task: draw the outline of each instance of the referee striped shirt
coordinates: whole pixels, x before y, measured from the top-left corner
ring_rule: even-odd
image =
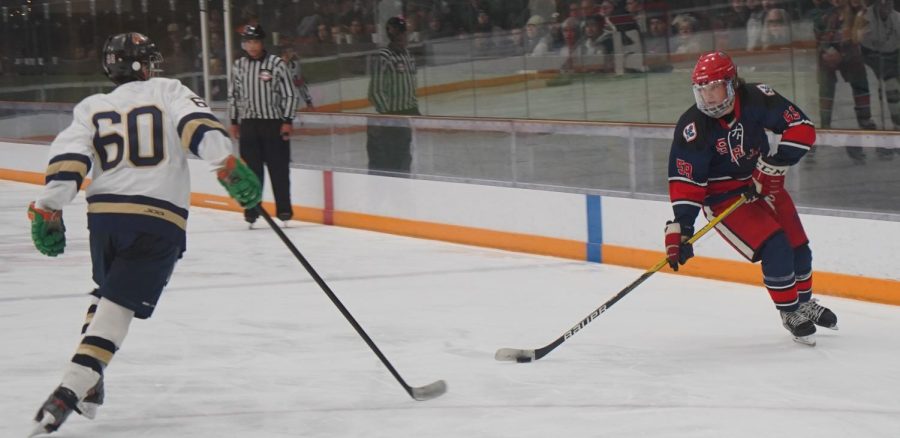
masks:
[[[406,49],[399,49],[388,47],[377,52],[372,70],[372,77],[369,85],[368,98],[378,113],[395,113],[407,111],[418,107],[416,92],[417,85],[416,68],[414,60]]]
[[[299,97],[294,87],[292,76],[288,66],[280,57],[264,52],[260,59],[252,59],[247,56],[238,59],[234,62],[233,71],[233,78],[229,92],[229,114],[232,124],[244,119],[280,119],[286,121],[293,120],[299,101]]]

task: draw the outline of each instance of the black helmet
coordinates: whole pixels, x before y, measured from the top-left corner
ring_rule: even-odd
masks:
[[[404,17],[399,16],[395,16],[388,19],[386,23],[386,29],[389,33],[392,28],[397,30],[400,33],[406,32],[407,28],[407,23]]]
[[[241,37],[242,41],[251,40],[263,40],[265,37],[265,32],[260,24],[253,25],[247,24],[249,25],[245,25],[243,30],[241,33]]]
[[[147,36],[136,32],[130,32],[111,36],[104,43],[101,55],[101,64],[105,75],[117,85],[137,80],[146,80],[156,75],[162,71],[160,68],[163,58],[156,46]]]

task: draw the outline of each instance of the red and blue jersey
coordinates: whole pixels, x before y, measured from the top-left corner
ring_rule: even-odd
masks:
[[[760,155],[765,155],[770,163],[781,165],[794,165],[811,149],[815,140],[815,127],[809,118],[795,105],[764,84],[741,84],[736,88],[734,112],[718,119],[707,116],[693,106],[682,115],[676,127],[670,153],[668,177],[670,197],[676,221],[683,226],[692,226],[703,205],[713,205],[743,191],[751,182],[751,176]],[[782,136],[775,147],[769,145],[766,129]]]

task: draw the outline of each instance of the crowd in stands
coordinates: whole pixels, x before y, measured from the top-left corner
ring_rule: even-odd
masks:
[[[271,36],[270,47],[295,61],[360,53],[358,62],[344,61],[343,70],[352,75],[366,74],[365,55],[379,46],[385,14],[403,14],[407,21],[410,48],[424,66],[433,61],[421,47],[449,42],[470,58],[516,56],[551,59],[549,66],[564,71],[600,73],[616,71],[663,72],[671,70],[677,62],[692,62],[699,53],[714,49],[743,52],[774,50],[787,47],[818,47],[818,70],[834,70],[853,87],[860,109],[870,87],[861,85],[860,70],[896,61],[898,35],[882,29],[895,23],[900,26],[897,0],[422,0],[241,0],[233,2],[233,25],[222,23],[222,0],[209,1],[210,68],[213,75],[225,73],[225,34],[246,24],[263,23]],[[0,49],[0,75],[67,74],[97,74],[96,51],[105,35],[127,30],[144,31],[158,43],[166,59],[166,72],[175,74],[201,71],[198,2],[133,0],[91,0],[55,1],[39,4],[24,0],[0,0]],[[896,67],[874,71],[877,77],[888,81],[896,72]],[[819,74],[820,84],[835,82],[836,74]],[[820,90],[825,106],[834,92],[827,86]],[[864,112],[859,115],[861,127],[869,127]],[[241,54],[235,37],[234,54]],[[894,122],[900,124],[900,109]]]
[[[771,0],[659,1],[646,3],[642,0],[405,0],[402,12],[407,19],[411,44],[450,38],[471,39],[475,55],[520,54],[536,55],[575,54],[590,56],[612,53],[614,32],[634,29],[650,53],[697,53],[714,47],[760,49],[790,43],[789,23],[814,10],[818,1]],[[171,71],[192,71],[198,67],[200,49],[198,7],[195,2],[132,0],[81,0],[41,3],[19,0],[0,0],[0,31],[3,53],[0,68],[3,73],[43,74],[47,66],[84,59],[96,59],[96,49],[106,34],[137,29],[149,34],[161,47]],[[372,49],[378,44],[376,16],[382,0],[245,0],[236,2],[235,21],[244,24],[257,19],[276,32],[278,45],[291,44],[300,57],[325,56]],[[218,60],[224,52],[221,8],[214,0],[210,9],[209,29],[214,60]],[[716,39],[698,36],[700,31],[736,30]]]

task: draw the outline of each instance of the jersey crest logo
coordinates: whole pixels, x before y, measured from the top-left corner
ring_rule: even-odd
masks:
[[[692,122],[686,126],[683,131],[683,136],[686,142],[691,142],[697,138],[695,123]]]
[[[745,157],[744,142],[744,129],[742,123],[737,123],[733,129],[728,132],[728,146],[731,156],[731,161],[738,164],[740,158]]]
[[[273,77],[272,72],[269,70],[262,69],[264,70],[260,70],[259,77],[259,79],[265,82],[266,82],[270,81]]]
[[[757,88],[764,94],[767,96],[774,96],[775,92],[772,88],[765,84],[756,84]]]

